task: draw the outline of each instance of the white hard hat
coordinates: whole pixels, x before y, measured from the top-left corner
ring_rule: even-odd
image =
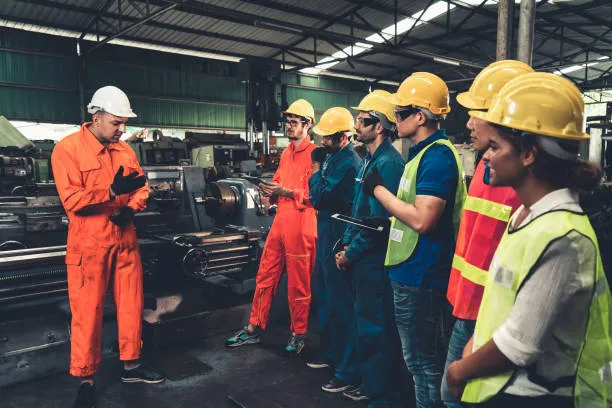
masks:
[[[128,97],[122,90],[114,86],[105,86],[100,88],[94,93],[90,102],[87,107],[89,113],[93,114],[99,111],[103,111],[119,117],[125,117],[129,118],[138,116],[132,111]]]

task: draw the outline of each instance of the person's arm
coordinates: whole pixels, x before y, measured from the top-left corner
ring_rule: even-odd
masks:
[[[144,186],[130,193],[129,200],[127,205],[132,208],[133,212],[138,212],[143,211],[146,207],[150,192],[148,182]],[[134,154],[133,161],[133,166],[138,173],[138,175],[144,175],[143,171],[138,162]]]
[[[388,237],[380,233],[369,231],[359,228],[357,233],[350,242],[345,252],[347,259],[352,263],[356,262],[368,252],[376,248],[380,248],[381,243],[387,244]],[[382,177],[384,187],[387,190],[397,191],[403,170],[404,164],[401,160],[378,163],[375,167]],[[368,197],[369,212],[366,216],[375,216],[390,217],[389,213],[379,201],[373,197]]]
[[[66,212],[78,212],[92,206],[111,201],[110,185],[103,186],[101,185],[83,185],[82,174],[75,160],[62,144],[58,144],[54,149],[51,158],[53,172],[55,184],[64,208]]]
[[[428,233],[435,227],[444,210],[447,201],[453,200],[457,184],[458,170],[453,154],[449,149],[443,146],[433,146],[425,153],[420,163],[416,183],[416,195],[414,203],[408,203],[398,198],[389,190],[380,186],[376,186],[373,191],[374,196],[381,202],[385,209],[400,221],[420,234]]]
[[[416,196],[414,204],[408,203],[398,198],[388,190],[381,186],[377,186],[374,190],[374,195],[382,204],[389,213],[418,233],[425,234],[432,230],[441,216],[446,205],[446,201],[434,196],[418,195]]]
[[[449,388],[456,397],[460,397],[467,383],[470,379],[495,375],[515,368],[516,367],[499,349],[492,339],[477,351],[465,357],[450,364],[447,369],[446,377]]]
[[[317,210],[333,208],[338,207],[338,202],[345,202],[349,201],[345,194],[351,194],[351,187],[354,181],[355,173],[355,168],[352,161],[344,160],[330,172],[328,171],[325,177],[322,176],[320,171],[313,173],[309,180],[309,191],[310,201]]]
[[[583,309],[587,311],[593,282],[581,282],[581,276],[575,272],[586,267],[595,269],[596,251],[591,241],[576,232],[572,232],[566,236],[554,241],[545,251],[517,295],[515,304],[507,319],[495,332],[492,339],[473,353],[449,366],[456,390],[460,390],[471,379],[498,374],[513,368],[530,366],[542,355],[547,341],[553,334],[569,304],[578,306],[575,302],[583,303]]]

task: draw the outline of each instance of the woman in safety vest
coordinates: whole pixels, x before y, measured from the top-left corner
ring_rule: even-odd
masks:
[[[465,348],[463,358],[448,366],[447,379],[450,389],[466,403],[481,407],[609,407],[612,402],[611,294],[604,273],[595,233],[578,202],[577,191],[595,189],[601,181],[601,170],[593,164],[578,158],[580,143],[590,137],[584,131],[584,103],[580,92],[570,81],[549,73],[528,73],[511,80],[498,93],[487,112],[471,111],[471,115],[493,124],[495,128],[490,147],[484,156],[491,168],[491,185],[513,187],[523,204],[512,217],[491,263],[474,335]]]

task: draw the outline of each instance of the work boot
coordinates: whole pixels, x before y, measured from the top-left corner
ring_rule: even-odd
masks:
[[[154,384],[163,382],[165,380],[165,376],[149,368],[142,365],[139,365],[138,367],[131,369],[123,369],[121,376],[121,381],[125,383],[145,383]]]
[[[320,388],[324,391],[332,393],[336,393],[344,391],[356,385],[352,382],[343,380],[338,378],[334,376],[328,383],[325,384]]]
[[[95,408],[95,402],[94,398],[95,394],[95,384],[87,382],[83,382],[79,387],[76,399],[74,403],[73,408]]]
[[[305,336],[306,335],[298,335],[294,333],[292,333],[292,335],[289,340],[287,346],[285,347],[285,351],[291,354],[299,355],[303,349],[305,344],[304,340]]]
[[[356,386],[349,388],[343,392],[343,396],[350,399],[354,401],[362,401],[369,400],[368,396],[361,392],[361,387],[359,386]]]
[[[248,332],[248,326],[245,326],[240,330],[233,336],[228,338],[225,342],[225,346],[231,348],[239,347],[245,345],[252,344],[256,344],[260,342],[260,335],[259,330],[255,329],[253,333]]]

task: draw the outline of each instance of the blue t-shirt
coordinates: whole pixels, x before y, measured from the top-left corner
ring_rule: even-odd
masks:
[[[416,188],[416,194],[437,197],[446,201],[444,210],[434,229],[426,234],[420,235],[418,243],[411,257],[407,260],[400,264],[389,268],[389,278],[393,281],[409,286],[423,287],[446,291],[455,247],[455,235],[453,221],[453,212],[458,177],[458,169],[453,153],[448,147],[441,145],[435,145],[428,149],[422,157],[417,173]],[[409,149],[408,161],[412,160],[420,151],[433,142],[440,139],[447,139],[444,129],[438,131]]]

